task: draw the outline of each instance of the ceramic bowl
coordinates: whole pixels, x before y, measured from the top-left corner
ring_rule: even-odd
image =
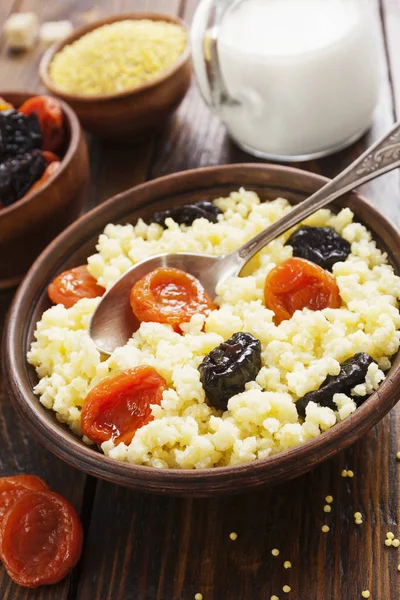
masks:
[[[151,181],[118,195],[81,218],[57,238],[39,257],[20,286],[10,312],[4,340],[4,367],[12,402],[25,423],[48,449],[67,462],[92,475],[143,491],[165,494],[189,496],[210,496],[243,492],[260,486],[284,481],[300,475],[349,446],[362,436],[394,406],[400,395],[400,355],[395,358],[391,369],[377,392],[373,394],[350,416],[313,440],[270,457],[242,465],[200,470],[164,470],[118,462],[87,446],[66,427],[58,422],[53,413],[42,406],[32,390],[37,379],[34,370],[27,364],[26,353],[32,340],[36,322],[50,305],[46,291],[49,282],[61,271],[83,263],[94,250],[98,235],[109,222],[118,223],[135,222],[140,217],[149,217],[156,211],[193,201],[226,195],[242,186],[258,193],[262,199],[273,199],[281,195],[295,204],[321,187],[327,180],[322,177],[292,168],[257,164],[213,167],[182,172]],[[400,234],[378,211],[355,192],[342,198],[336,205],[348,206],[363,223],[372,231],[379,246],[386,250],[396,272],[400,273]]]
[[[41,186],[35,191],[11,205],[0,210],[0,289],[12,287],[20,281],[33,261],[48,243],[79,215],[87,190],[89,175],[87,148],[77,116],[69,106],[61,101],[67,136],[67,144],[60,168]],[[0,96],[17,108],[28,99],[39,94],[24,92],[7,92],[0,92]]]
[[[39,71],[42,82],[51,93],[69,103],[78,116],[84,128],[91,133],[107,139],[136,141],[161,128],[183,99],[189,87],[191,78],[191,61],[188,41],[183,52],[176,62],[156,77],[138,86],[116,93],[93,96],[87,96],[64,92],[54,85],[49,75],[49,66],[55,54],[84,35],[101,26],[128,19],[150,19],[156,21],[166,21],[180,25],[186,30],[187,38],[189,34],[187,25],[180,18],[154,13],[129,13],[105,18],[79,28],[61,42],[49,48],[41,60]]]

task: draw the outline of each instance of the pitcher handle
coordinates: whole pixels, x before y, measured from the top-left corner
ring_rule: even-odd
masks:
[[[200,91],[205,102],[218,115],[223,105],[240,104],[231,97],[225,84],[220,65],[218,51],[218,42],[219,26],[226,11],[231,4],[232,0],[202,0],[194,16],[191,31],[191,42],[194,61],[194,66],[199,84]]]

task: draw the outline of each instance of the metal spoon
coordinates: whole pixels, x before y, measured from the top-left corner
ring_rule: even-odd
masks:
[[[211,297],[215,297],[217,284],[232,276],[237,276],[249,260],[267,244],[314,212],[331,202],[343,194],[391,170],[400,166],[400,123],[397,123],[384,137],[372,146],[346,169],[310,197],[294,207],[292,211],[268,227],[235,251],[221,257],[215,257],[198,254],[183,253],[158,255],[139,263],[123,274],[120,278],[104,295],[92,317],[89,328],[89,333],[99,350],[105,354],[111,354],[116,348],[125,344],[139,325],[132,312],[129,302],[130,291],[135,282],[149,272],[158,267],[174,267],[190,273],[199,279]]]

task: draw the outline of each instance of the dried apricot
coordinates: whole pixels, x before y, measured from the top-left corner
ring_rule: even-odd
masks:
[[[295,311],[305,308],[312,310],[321,310],[328,307],[333,308],[339,308],[341,304],[339,289],[333,276],[317,265],[307,260],[299,258],[290,258],[271,270],[267,276],[265,282],[264,291],[265,303],[268,308],[274,311],[276,324],[291,317]]]
[[[49,489],[47,485],[42,479],[35,475],[14,475],[16,476],[0,477],[0,527],[4,516],[7,512],[20,497],[30,491]]]
[[[88,271],[86,266],[78,266],[62,273],[57,276],[48,287],[48,294],[50,299],[56,304],[63,304],[66,308],[70,308],[79,300],[83,298],[93,298],[98,297],[104,294],[104,288],[98,285],[94,277]]]
[[[18,499],[4,517],[0,533],[0,555],[7,573],[18,584],[32,588],[42,585],[55,583],[63,579],[79,559],[81,553],[83,537],[82,528],[78,515],[72,505],[59,495],[48,490],[27,492]]]
[[[129,444],[138,429],[152,420],[151,404],[161,404],[162,394],[167,387],[165,380],[159,375],[155,369],[149,366],[140,366],[126,370],[120,374],[104,379],[91,390],[84,401],[81,414],[81,425],[83,433],[95,443],[100,444],[112,438],[117,443],[123,442]]]
[[[192,316],[199,313],[207,314],[216,307],[198,280],[190,274],[175,268],[157,268],[144,276],[133,286],[130,296],[130,302],[133,312],[139,321],[164,323],[172,326],[175,331],[180,331],[179,324],[190,321]]]

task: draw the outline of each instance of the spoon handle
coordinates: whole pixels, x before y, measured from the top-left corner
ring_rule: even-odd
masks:
[[[265,229],[236,251],[231,254],[236,256],[242,266],[268,243],[310,215],[345,193],[383,174],[400,166],[400,121],[386,135],[368,149],[363,154],[336,177],[308,198],[297,205],[286,215]]]

